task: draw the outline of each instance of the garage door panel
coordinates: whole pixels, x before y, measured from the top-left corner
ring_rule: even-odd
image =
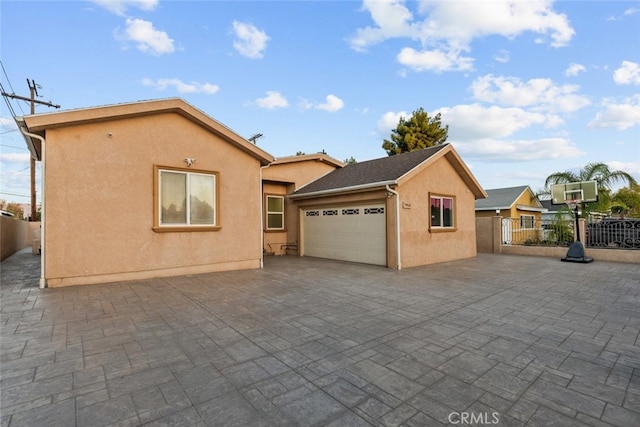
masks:
[[[304,255],[381,265],[386,265],[386,217],[383,205],[363,205],[361,206],[353,206],[307,210],[303,213]]]

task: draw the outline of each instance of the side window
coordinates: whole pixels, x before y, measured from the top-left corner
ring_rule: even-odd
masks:
[[[284,230],[284,197],[280,196],[266,195],[266,230]]]
[[[430,198],[430,228],[454,228],[454,199],[451,197],[438,196],[432,195]]]
[[[521,215],[520,220],[520,227],[523,229],[531,229],[535,228],[535,217],[532,215]]]

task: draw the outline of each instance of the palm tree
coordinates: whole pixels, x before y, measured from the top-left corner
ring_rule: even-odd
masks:
[[[612,170],[604,163],[595,162],[589,163],[585,166],[577,173],[571,171],[557,172],[553,173],[546,178],[545,183],[545,192],[550,194],[552,184],[559,184],[584,181],[597,181],[599,200],[596,207],[608,210],[611,202],[611,195],[612,185],[620,181],[625,181],[630,187],[638,184],[636,181],[629,173],[618,170]],[[586,207],[583,203],[583,212]]]

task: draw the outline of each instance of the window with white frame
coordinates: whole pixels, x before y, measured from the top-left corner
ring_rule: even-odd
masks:
[[[535,227],[535,217],[532,215],[521,215],[520,218],[520,228],[523,229],[534,229]]]
[[[214,227],[218,226],[217,211],[217,176],[216,172],[186,170],[177,168],[156,167],[156,187],[154,196],[156,202],[155,227],[162,229],[181,228],[193,228]]]
[[[284,230],[284,196],[268,195],[266,197],[266,230]]]
[[[431,219],[430,228],[454,228],[454,199],[450,197],[430,195],[430,211]]]

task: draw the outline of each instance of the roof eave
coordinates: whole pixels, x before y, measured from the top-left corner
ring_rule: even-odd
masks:
[[[496,206],[494,207],[476,207],[475,210],[478,211],[489,211],[502,210],[506,210],[512,208],[509,206]]]
[[[523,205],[518,204],[516,207],[518,210],[536,212],[545,212],[549,209],[542,207],[538,207]]]
[[[32,133],[29,129],[23,117],[16,117],[15,120],[18,127],[22,134],[32,158],[36,160],[41,161],[41,142],[38,140],[34,140],[31,136]]]
[[[344,194],[384,188],[387,186],[397,185],[397,180],[390,180],[384,181],[377,182],[337,188],[298,194],[294,193],[288,197],[292,199],[299,199],[319,197],[341,194]]]
[[[211,132],[232,142],[237,148],[259,160],[262,166],[266,166],[274,161],[274,157],[202,111],[180,98],[168,98],[162,99],[84,108],[64,111],[35,114],[23,117],[33,133],[43,132],[47,129],[122,118],[137,117],[155,114],[168,113],[176,113],[201,126]]]

